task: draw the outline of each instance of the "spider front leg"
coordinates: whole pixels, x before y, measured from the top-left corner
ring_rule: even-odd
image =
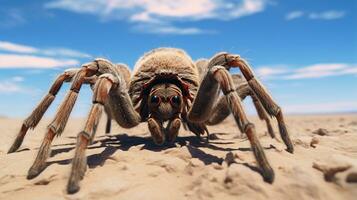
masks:
[[[80,69],[70,69],[58,76],[52,85],[48,93],[41,101],[38,105],[33,111],[30,116],[25,119],[19,132],[12,145],[8,151],[8,153],[12,153],[16,151],[21,145],[28,130],[29,129],[34,129],[42,118],[44,114],[47,110],[54,100],[57,94],[64,82],[69,82],[76,74],[79,70]]]
[[[233,80],[236,86],[236,91],[237,93],[240,97],[242,101],[248,96],[251,96],[252,100],[257,112],[258,116],[260,120],[265,120],[269,135],[273,138],[275,138],[275,134],[273,128],[271,124],[270,117],[265,109],[257,97],[251,89],[248,84],[245,80],[243,82],[241,76],[237,74],[233,74],[232,76]],[[218,124],[224,120],[231,113],[226,99],[224,96],[220,96],[219,100],[218,101],[215,105],[211,116],[207,122],[205,122],[209,125],[214,125]],[[236,84],[237,82],[240,84]]]
[[[50,147],[55,135],[60,135],[63,131],[76,101],[80,90],[82,85],[85,81],[85,77],[91,76],[95,74],[97,67],[95,66],[84,65],[77,73],[74,78],[71,88],[67,94],[64,100],[58,109],[58,110],[54,119],[50,124],[40,147],[38,153],[34,162],[30,169],[29,169],[27,178],[31,179],[35,177],[45,169],[46,165],[46,161],[51,152]]]
[[[249,140],[252,147],[253,152],[258,164],[261,168],[263,177],[266,182],[272,183],[274,179],[274,172],[269,163],[266,157],[262,147],[255,133],[255,129],[253,124],[249,122],[245,113],[243,109],[241,101],[239,96],[235,90],[234,84],[231,76],[224,66],[214,66],[209,68],[209,70],[202,81],[192,106],[188,114],[188,118],[190,121],[201,122],[206,122],[209,118],[214,104],[219,95],[220,88],[225,96],[229,107],[240,130],[246,134]]]
[[[113,85],[113,78],[109,76],[104,76],[102,75],[97,82],[95,86],[94,91],[93,104],[87,119],[84,130],[78,134],[77,140],[77,144],[74,158],[72,161],[72,168],[67,188],[68,193],[76,193],[79,189],[79,182],[83,177],[86,170],[86,162],[85,151],[87,147],[90,143],[94,136],[100,118],[104,109],[104,104],[109,92]]]
[[[269,118],[269,116],[267,112],[264,108],[262,104],[254,93],[252,92],[251,96],[253,101],[253,103],[257,111],[258,115],[258,117],[266,122],[266,127],[267,125],[268,132],[271,137],[271,138],[275,138],[275,134]]]
[[[94,87],[93,104],[83,131],[78,134],[75,155],[72,162],[72,166],[70,176],[67,187],[67,193],[72,194],[80,190],[79,183],[85,173],[87,164],[86,160],[85,151],[93,139],[94,137],[99,120],[104,109],[111,111],[110,115],[116,120],[121,127],[130,128],[139,124],[141,120],[139,115],[135,111],[126,88],[126,85],[121,74],[117,76],[110,74],[102,74],[99,78]]]
[[[274,116],[277,120],[281,137],[287,147],[287,152],[293,153],[294,149],[293,145],[289,136],[283,115],[281,108],[277,105],[271,96],[259,81],[255,77],[251,68],[245,60],[236,55],[233,55],[224,53],[216,56],[216,58],[222,57],[217,60],[221,60],[223,56],[227,67],[233,67],[238,66],[248,83],[253,92],[259,100],[264,107],[267,112],[272,116]]]

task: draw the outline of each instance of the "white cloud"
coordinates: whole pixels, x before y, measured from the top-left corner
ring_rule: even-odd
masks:
[[[309,16],[310,19],[314,19],[329,20],[337,19],[341,18],[345,16],[345,12],[344,11],[340,11],[330,10],[331,11],[327,11],[319,13],[310,13]]]
[[[193,0],[134,0],[128,1],[126,0],[55,0],[45,4],[45,8],[50,9],[60,9],[78,13],[84,13],[99,16],[101,20],[126,20],[139,25],[150,24],[157,26],[154,30],[139,29],[139,30],[151,33],[183,34],[196,34],[206,32],[196,27],[186,27],[178,28],[174,23],[178,21],[190,21],[207,19],[224,20],[235,19],[264,11],[268,3],[268,0]]]
[[[21,53],[37,53],[38,51],[38,49],[36,48],[24,45],[17,44],[5,41],[0,41],[0,50],[8,51],[12,52]]]
[[[356,74],[357,70],[357,65],[341,63],[328,63],[324,64],[317,64],[298,69],[292,72],[293,73],[284,77],[286,79],[297,79],[314,78],[318,78],[332,76],[337,76],[349,74]]]
[[[21,92],[23,89],[16,83],[9,81],[0,81],[0,94],[3,93],[8,93]]]
[[[43,55],[48,56],[55,56],[68,57],[85,58],[92,57],[88,54],[84,53],[74,50],[66,48],[46,48],[40,49],[35,47],[19,44],[14,43],[6,41],[0,41],[0,50],[3,51],[18,53],[35,54]]]
[[[302,11],[293,11],[289,13],[288,13],[285,18],[287,20],[291,20],[299,18],[303,16],[304,14],[304,12]]]
[[[185,18],[194,19],[217,18],[222,18],[223,16],[218,15],[225,13],[225,16],[232,18],[236,18],[262,11],[268,2],[265,0],[241,0],[237,1],[229,0],[174,0],[176,1],[168,0],[132,0],[130,1],[124,0],[56,0],[46,4],[45,7],[51,9],[61,9],[68,10],[73,12],[94,14],[107,19],[113,19],[126,18],[130,19],[148,21],[156,19],[165,20],[165,18]]]
[[[297,69],[293,69],[285,67],[284,68],[275,66],[262,66],[257,68],[256,71],[258,76],[261,76],[262,79],[279,79],[292,80],[296,79],[319,78],[332,76],[351,75],[357,75],[357,64],[337,63],[320,63],[316,64],[303,67]]]
[[[232,6],[232,8],[235,8],[230,12],[229,13],[230,17],[235,18],[237,18],[254,14],[262,11],[265,9],[267,2],[268,1],[260,0],[243,0],[241,4],[238,6]]]
[[[85,58],[90,58],[91,56],[91,55],[74,50],[65,48],[51,48],[49,49],[44,49],[40,52],[44,55],[49,56],[64,56],[68,57]]]
[[[170,34],[188,35],[189,34],[199,34],[203,32],[201,29],[195,28],[179,28],[171,26],[169,27],[157,27],[153,29],[149,30],[149,31],[153,33]]]
[[[185,35],[192,35],[204,33],[210,34],[208,33],[215,33],[215,31],[209,30],[205,30],[193,27],[188,27],[182,28],[169,25],[162,25],[158,26],[151,24],[146,24],[148,25],[144,25],[134,26],[133,29],[142,32],[160,34],[166,34]]]
[[[355,74],[357,77],[357,64],[355,67],[349,68],[343,70],[342,73],[347,74]]]
[[[11,80],[15,82],[23,82],[24,81],[24,77],[20,76],[15,76],[14,78],[13,76]]]
[[[3,68],[50,68],[68,66],[78,66],[79,62],[79,61],[72,59],[58,59],[46,57],[42,57],[29,55],[7,54],[0,54],[0,69]]]
[[[90,55],[82,52],[66,48],[38,48],[26,45],[14,43],[6,41],[0,41],[0,68],[50,68],[72,66],[78,66],[79,62],[76,58],[87,58],[91,57]]]
[[[346,112],[356,111],[357,109],[357,101],[343,101],[339,102],[330,102],[324,103],[306,104],[288,105],[282,106],[284,112],[287,113],[293,114],[322,113]]]
[[[316,20],[333,20],[337,19],[342,18],[346,15],[345,11],[329,10],[328,11],[320,12],[311,12],[295,11],[289,12],[285,17],[286,20],[291,20],[299,18],[306,17],[309,19]]]
[[[260,66],[256,71],[258,77],[260,77],[264,79],[266,79],[274,77],[285,73],[289,71],[285,68],[287,67],[277,66]]]
[[[34,95],[38,95],[39,91],[37,88],[32,88],[25,86],[24,81],[25,80],[24,77],[20,76],[15,76],[7,79],[1,80],[0,81],[0,94],[19,94],[19,93],[23,94]]]

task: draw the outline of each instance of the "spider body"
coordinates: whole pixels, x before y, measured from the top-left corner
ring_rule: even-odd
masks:
[[[196,93],[199,84],[198,75],[198,70],[192,61],[185,52],[177,49],[165,48],[160,48],[148,53],[141,58],[139,60],[136,64],[131,82],[130,81],[129,91],[134,107],[137,107],[142,119],[146,119],[149,113],[154,108],[148,109],[148,105],[152,105],[150,99],[155,95],[159,96],[160,101],[158,105],[165,102],[165,98],[160,98],[170,94],[178,97],[183,100],[182,103],[182,107],[186,102],[188,98],[192,100],[192,96]],[[149,99],[149,103],[145,101]],[[170,99],[170,96],[166,97]]]
[[[247,62],[239,56],[224,52],[216,54],[209,60],[204,59],[194,62],[183,50],[172,48],[158,48],[147,53],[138,60],[131,75],[129,68],[124,64],[113,64],[109,61],[104,59],[97,59],[92,62],[85,64],[81,68],[67,70],[56,79],[48,93],[24,122],[13,144],[9,150],[9,153],[15,152],[20,146],[29,128],[34,128],[50,105],[64,82],[73,82],[71,87],[50,125],[35,160],[28,173],[28,179],[34,178],[45,169],[47,159],[50,154],[51,143],[55,136],[62,133],[83,84],[91,84],[93,92],[93,104],[83,130],[78,135],[77,145],[67,188],[67,193],[76,193],[79,189],[79,182],[83,177],[86,170],[86,161],[85,150],[94,137],[101,114],[105,112],[108,117],[106,132],[110,132],[110,124],[113,118],[121,127],[128,128],[134,127],[143,122],[147,123],[153,140],[156,144],[161,145],[165,142],[174,142],[182,125],[198,136],[208,133],[206,126],[220,123],[231,113],[234,117],[240,131],[246,134],[251,144],[253,153],[261,170],[264,180],[271,183],[274,179],[274,172],[267,159],[256,135],[254,125],[249,122],[241,103],[247,96],[251,97],[260,118],[266,122],[270,136],[275,137],[270,121],[270,115],[277,119],[280,134],[289,152],[293,153],[293,147],[289,137],[280,107],[275,103],[270,95],[254,76],[253,72]],[[238,67],[244,76],[236,74],[231,75],[228,70],[233,67]]]
[[[165,138],[164,136],[172,135],[170,142],[175,138],[177,133],[173,133],[170,129],[163,127],[163,122],[168,121],[170,125],[174,119],[183,119],[185,123],[189,123],[188,128],[199,136],[206,130],[204,124],[192,124],[187,121],[187,113],[190,107],[190,104],[197,92],[199,84],[199,70],[192,60],[183,50],[171,48],[158,48],[147,53],[136,62],[132,78],[129,85],[129,93],[134,106],[140,115],[142,121],[147,121],[149,118],[149,127],[151,131],[156,122],[164,132],[162,137],[159,142],[153,137],[154,141],[158,144],[161,144]]]

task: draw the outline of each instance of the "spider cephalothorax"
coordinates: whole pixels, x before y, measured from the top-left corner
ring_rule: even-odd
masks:
[[[182,123],[192,132],[199,136],[208,132],[206,126],[220,123],[231,113],[235,119],[239,130],[247,135],[264,180],[271,183],[274,179],[274,171],[270,166],[262,147],[255,133],[254,125],[250,123],[244,111],[241,101],[250,95],[261,120],[265,120],[271,137],[276,137],[270,122],[270,117],[275,117],[278,123],[280,134],[289,152],[293,153],[293,146],[290,140],[281,110],[263,86],[255,77],[252,70],[246,61],[239,56],[223,52],[215,55],[209,60],[201,59],[195,63],[183,50],[172,48],[158,48],[147,53],[138,60],[130,78],[130,71],[125,64],[114,64],[104,59],[99,59],[83,65],[80,69],[71,69],[66,71],[57,78],[48,93],[28,118],[24,122],[21,129],[8,153],[15,152],[20,146],[29,128],[34,128],[38,123],[52,102],[64,82],[73,82],[70,90],[58,110],[54,119],[49,126],[34,163],[28,172],[28,179],[38,176],[46,167],[46,160],[50,154],[50,147],[55,135],[59,136],[63,131],[82,85],[89,84],[93,90],[93,104],[84,128],[78,135],[77,145],[67,189],[68,194],[79,191],[79,182],[83,178],[86,168],[85,150],[94,137],[101,114],[104,110],[108,117],[106,132],[110,131],[111,119],[115,120],[121,127],[128,128],[135,127],[141,122],[147,122],[148,128],[155,143],[162,144],[166,141],[174,143]],[[231,67],[239,68],[243,75],[228,73]]]
[[[190,93],[190,85],[181,79],[178,74],[170,72],[163,71],[159,73],[155,73],[153,77],[144,84],[143,85],[140,91],[140,97],[136,100],[141,102],[140,103],[136,110],[140,113],[142,120],[145,121],[150,114],[155,116],[161,121],[165,121],[170,119],[174,114],[178,115],[182,113],[183,108],[187,105],[188,101],[192,101],[193,99]]]
[[[181,90],[176,85],[168,83],[164,83],[162,84],[158,84],[154,86],[151,90],[149,95],[148,102],[147,101],[149,112],[151,117],[154,117],[161,120],[161,121],[165,121],[173,119],[174,117],[178,117],[181,114],[184,104],[182,100],[183,98]]]

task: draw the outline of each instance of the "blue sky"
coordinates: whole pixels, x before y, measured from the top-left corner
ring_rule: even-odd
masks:
[[[46,1],[0,0],[0,116],[25,117],[45,94],[55,77],[66,68],[76,67],[97,57],[103,57],[115,62],[123,62],[132,67],[137,59],[145,52],[153,48],[164,46],[183,48],[195,59],[204,57],[208,58],[220,51],[226,51],[240,55],[248,60],[259,78],[266,86],[276,100],[287,113],[314,113],[357,112],[357,3],[353,0],[209,0],[86,0],[58,0]],[[84,116],[90,108],[91,92],[88,87],[84,87],[72,116]],[[46,116],[52,116],[66,91],[69,86],[65,86]],[[254,114],[251,104],[247,102],[248,112]]]

